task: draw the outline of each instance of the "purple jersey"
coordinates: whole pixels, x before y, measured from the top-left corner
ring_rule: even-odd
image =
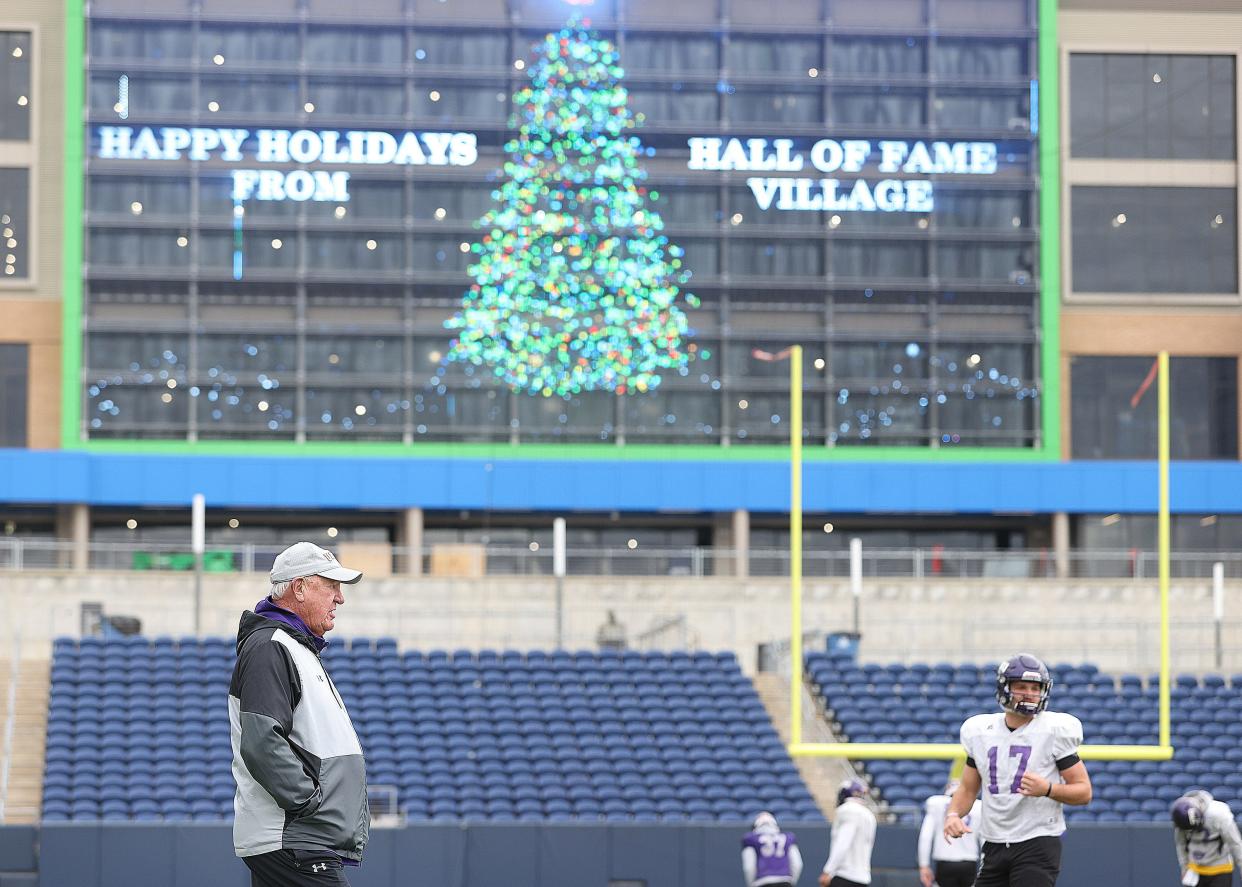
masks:
[[[779,880],[792,881],[792,875],[789,857],[789,852],[796,844],[796,838],[793,833],[766,830],[746,834],[742,839],[742,846],[754,849],[756,856],[756,883],[774,883]]]

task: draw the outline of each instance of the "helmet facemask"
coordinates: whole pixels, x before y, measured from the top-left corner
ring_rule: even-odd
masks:
[[[1031,717],[1045,710],[1049,699],[1053,681],[1047,667],[1039,658],[1029,654],[1018,654],[999,664],[996,675],[996,699],[1004,710],[1023,717]],[[1010,686],[1012,681],[1029,681],[1041,684],[1038,701],[1032,702],[1015,699]]]

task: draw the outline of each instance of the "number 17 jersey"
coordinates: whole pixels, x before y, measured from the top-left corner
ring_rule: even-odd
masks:
[[[1075,716],[1045,710],[1016,730],[1008,729],[1003,712],[973,716],[961,726],[960,739],[970,762],[981,776],[981,819],[978,828],[982,840],[998,843],[1013,843],[1043,836],[1058,836],[1066,830],[1061,803],[1047,797],[1030,797],[1020,793],[1021,776],[1030,771],[1055,784],[1063,783],[1057,763],[1068,758],[1075,761],[1082,738],[1082,724]]]

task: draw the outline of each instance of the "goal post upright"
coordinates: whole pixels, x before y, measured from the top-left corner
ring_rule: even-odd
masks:
[[[791,485],[793,489],[791,505],[791,533],[795,526],[799,532],[796,540],[791,536],[791,716],[789,752],[792,757],[821,757],[859,759],[903,759],[960,761],[963,757],[962,747],[956,743],[805,743],[801,741],[802,633],[801,566],[801,505],[800,438],[801,410],[800,383],[801,349],[795,345],[791,369],[798,368],[798,374],[791,377],[791,396],[796,434],[791,445]],[[1168,351],[1160,351],[1158,357],[1158,530],[1160,650],[1158,714],[1159,720],[1158,744],[1152,745],[1082,745],[1079,754],[1086,760],[1164,761],[1172,759],[1169,613],[1170,543],[1169,520],[1169,412]]]

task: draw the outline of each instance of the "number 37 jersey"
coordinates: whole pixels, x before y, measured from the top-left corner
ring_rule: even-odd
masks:
[[[1082,740],[1082,724],[1075,716],[1046,710],[1016,730],[1008,729],[1003,712],[973,716],[964,722],[960,732],[961,743],[981,778],[982,817],[978,829],[982,840],[1002,843],[1023,841],[1042,836],[1059,836],[1065,829],[1061,803],[1047,797],[1030,797],[1020,793],[1022,776],[1030,771],[1055,784],[1063,782],[1056,762],[1076,755]]]

